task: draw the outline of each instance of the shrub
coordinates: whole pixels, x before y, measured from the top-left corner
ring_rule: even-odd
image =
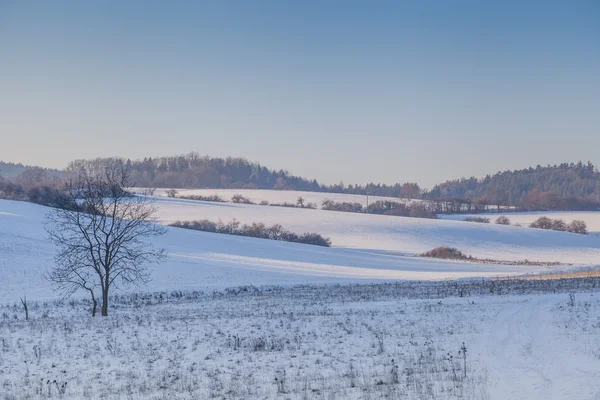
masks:
[[[67,194],[55,188],[44,186],[37,186],[27,190],[27,197],[31,202],[42,205],[53,207],[64,207],[68,209],[74,209],[76,205],[75,205]]]
[[[372,214],[394,215],[399,216],[408,216],[409,212],[407,206],[403,203],[385,200],[379,200],[369,204],[367,212]]]
[[[298,203],[294,203],[282,202],[284,203],[279,203],[265,204],[267,205],[279,207],[300,208],[316,209],[317,205],[314,203],[310,202],[306,203],[302,202],[302,204]]]
[[[434,249],[425,253],[421,254],[422,257],[437,258],[441,259],[464,260],[471,260],[472,257],[466,255],[460,251],[458,249],[446,246],[442,246]]]
[[[501,225],[509,225],[511,224],[509,218],[505,216],[501,216],[496,219],[495,223]]]
[[[197,195],[191,195],[189,196],[180,196],[180,198],[188,200],[200,201],[213,202],[225,202],[227,201],[218,195],[211,195],[207,196]]]
[[[489,223],[490,221],[490,219],[485,217],[476,217],[470,216],[472,217],[467,217],[462,220],[468,222],[483,223]]]
[[[326,238],[319,234],[317,233],[309,232],[307,233],[303,233],[300,237],[298,241],[298,242],[308,244],[316,245],[320,246],[329,247],[331,246],[331,240],[328,238]]]
[[[553,220],[547,217],[543,216],[541,217],[540,217],[530,224],[531,229],[532,228],[543,229],[552,229],[553,225]]]
[[[408,217],[419,218],[438,219],[437,214],[433,211],[427,208],[425,204],[421,202],[413,202],[408,205],[409,211]]]
[[[254,204],[250,199],[240,194],[235,194],[232,198],[232,202],[236,203],[245,204]]]
[[[587,225],[584,221],[580,220],[573,220],[571,223],[567,224],[561,219],[551,219],[544,216],[540,217],[530,224],[530,228],[546,229],[550,230],[563,231],[572,232],[570,233],[586,234],[588,233],[587,229]]]
[[[331,200],[324,200],[322,203],[322,209],[325,210],[335,211],[360,213],[364,212],[363,206],[359,203],[354,202],[354,203],[347,202],[343,202],[337,203]]]
[[[178,192],[176,189],[168,189],[166,192],[167,196],[171,198],[173,198],[177,196]]]
[[[291,242],[330,247],[331,245],[331,240],[316,233],[308,232],[299,235],[285,229],[279,224],[268,227],[263,223],[254,223],[241,225],[239,221],[234,219],[226,224],[221,221],[217,223],[208,220],[192,221],[177,221],[169,226],[208,232],[243,236]]]
[[[552,221],[552,228],[550,229],[557,231],[566,231],[567,227],[567,224],[561,219],[556,219]]]
[[[588,234],[587,225],[584,221],[580,220],[573,220],[567,227],[567,231],[572,233],[583,234]]]

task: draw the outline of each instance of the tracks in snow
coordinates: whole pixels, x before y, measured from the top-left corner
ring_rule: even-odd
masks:
[[[487,339],[487,363],[490,380],[490,396],[492,400],[519,400],[523,399],[568,400],[600,399],[600,389],[597,376],[585,368],[586,363],[599,362],[587,355],[574,352],[574,343],[566,338],[554,321],[553,309],[560,300],[554,295],[539,295],[525,300],[507,304],[496,316]],[[573,381],[591,383],[588,385],[573,385]]]

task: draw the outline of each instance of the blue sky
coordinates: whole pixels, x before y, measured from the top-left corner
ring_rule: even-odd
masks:
[[[62,168],[74,158],[105,156],[142,157],[196,152],[217,156],[242,156],[269,166],[331,183],[342,180],[346,183],[416,181],[427,187],[441,180],[543,164],[583,160],[600,164],[600,1],[446,1],[302,1],[226,1],[28,2],[0,0],[0,160]]]

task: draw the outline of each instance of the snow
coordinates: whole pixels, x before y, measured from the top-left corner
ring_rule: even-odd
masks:
[[[596,237],[491,224],[468,224],[461,221],[437,220],[304,209],[228,203],[206,202],[158,197],[157,202],[159,216],[163,222],[170,223],[179,220],[196,220],[203,219],[229,221],[235,218],[243,223],[262,222],[268,225],[277,223],[294,232],[314,231],[332,239],[333,246],[389,254],[420,254],[442,245],[454,247],[477,258],[516,261],[527,259],[537,261],[558,262],[588,265],[600,265],[600,238]]]
[[[181,219],[196,219],[229,220],[234,217],[243,222],[281,223],[286,228],[296,232],[314,231],[331,237],[335,247],[330,248],[169,228],[167,234],[155,240],[156,245],[166,249],[170,255],[164,264],[150,266],[152,280],[146,287],[129,290],[192,290],[230,287],[240,285],[263,285],[367,282],[397,280],[431,280],[505,276],[550,271],[551,267],[482,264],[426,259],[410,256],[443,245],[450,245],[478,257],[505,260],[561,261],[579,266],[600,265],[600,238],[596,237],[521,228],[459,222],[357,214],[328,211],[220,203],[212,203],[160,198],[157,202],[160,217],[165,222]],[[54,250],[43,228],[43,219],[51,209],[29,203],[0,200],[0,266],[6,283],[0,295],[0,301],[11,301],[26,294],[30,299],[53,299],[55,295],[44,274],[52,267]],[[564,266],[552,267],[563,270]]]
[[[330,248],[169,228],[155,243],[170,252],[165,264],[150,266],[152,280],[147,286],[128,288],[113,299],[110,317],[89,317],[89,301],[80,294],[70,302],[59,302],[43,272],[52,267],[54,250],[43,228],[44,218],[51,209],[29,203],[0,200],[0,268],[3,280],[0,302],[0,397],[18,400],[52,398],[84,399],[211,398],[252,399],[463,399],[541,399],[590,400],[600,398],[597,380],[600,373],[600,298],[593,291],[598,282],[592,278],[565,281],[479,280],[450,281],[457,278],[492,277],[546,271],[553,268],[451,262],[420,258],[416,254],[439,245],[450,245],[479,257],[560,261],[594,266],[600,264],[600,237],[449,220],[431,220],[240,204],[199,202],[157,197],[158,214],[163,224],[179,219],[239,220],[243,222],[279,223],[295,232],[314,231],[330,236],[336,247]],[[26,323],[18,298],[27,296],[31,320]]]
[[[283,190],[242,189],[241,189],[176,189],[179,197],[197,195],[206,196],[217,195],[229,202],[235,194],[240,194],[257,204],[264,200],[270,203],[289,203],[296,204],[297,198],[302,197],[306,203],[315,203],[319,208],[324,200],[331,200],[337,202],[356,202],[366,206],[366,201],[367,197],[364,195],[359,195],[332,193]],[[384,200],[401,202],[409,200],[390,197],[374,196],[369,196],[369,202],[373,202],[379,200]],[[167,197],[167,191],[170,189],[155,189],[154,196]],[[140,192],[145,189],[141,188],[136,190]]]
[[[528,399],[593,400],[600,395],[596,381],[600,371],[600,300],[595,292],[575,292],[572,306],[568,293],[549,287],[541,294],[505,295],[489,294],[463,297],[426,298],[453,283],[415,286],[409,297],[387,294],[376,286],[348,289],[341,287],[301,287],[251,292],[232,292],[196,297],[192,294],[119,297],[114,300],[111,316],[90,318],[88,303],[30,303],[30,319],[27,323],[19,306],[0,306],[0,368],[3,397],[17,400],[55,398],[82,399],[198,399],[219,398],[242,399],[401,399],[480,400]]]
[[[480,216],[490,218],[492,224],[496,218],[501,215],[507,216],[510,220],[512,225],[519,224],[525,227],[529,225],[540,217],[545,216],[554,219],[561,219],[568,223],[574,220],[582,220],[586,222],[590,234],[600,235],[600,211],[558,211],[554,212],[530,212],[494,213],[475,214],[471,215],[467,214],[462,214],[440,215],[442,219],[463,221],[462,220],[469,216]]]
[[[342,248],[331,248],[193,231],[169,227],[167,234],[157,240],[156,245],[165,248],[169,253],[168,260],[163,264],[150,266],[152,280],[145,290],[190,290],[248,285],[351,282],[408,279],[443,279],[508,275],[546,270],[542,267],[503,266],[449,262],[392,255],[365,250]],[[0,270],[4,271],[5,286],[0,295],[0,301],[11,301],[26,294],[30,299],[50,299],[56,297],[44,276],[53,263],[54,248],[48,241],[43,225],[44,217],[51,209],[29,203],[0,200]],[[293,210],[297,211],[317,212],[313,210]]]

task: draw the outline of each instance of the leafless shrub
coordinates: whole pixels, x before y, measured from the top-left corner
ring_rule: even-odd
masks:
[[[588,234],[587,225],[585,221],[579,220],[573,220],[567,227],[567,231],[572,233],[583,234]]]
[[[215,223],[208,220],[192,221],[177,221],[169,225],[175,227],[224,234],[228,234],[291,242],[315,245],[329,247],[331,246],[331,240],[316,233],[310,232],[299,234],[294,233],[285,229],[279,224],[268,227],[263,223],[242,224],[238,221],[234,219],[228,223],[219,222]]]
[[[461,252],[460,250],[446,246],[441,246],[425,253],[421,254],[422,257],[437,258],[441,259],[464,260],[470,260],[473,258],[470,256],[468,256]]]
[[[574,307],[575,305],[575,294],[573,293],[569,293],[569,297],[568,304],[570,307]]]
[[[510,220],[508,217],[504,216],[500,216],[496,219],[495,223],[501,225],[511,225]]]
[[[490,223],[490,219],[486,217],[485,217],[470,216],[465,218],[462,220],[468,222],[483,223]]]
[[[250,199],[240,194],[235,194],[232,198],[232,202],[234,203],[245,204],[254,204]]]
[[[285,394],[287,392],[286,389],[286,372],[284,368],[282,371],[276,371],[275,382],[277,386],[277,393],[281,394]]]
[[[218,195],[210,195],[206,196],[198,195],[189,195],[187,196],[179,196],[179,198],[187,200],[199,201],[212,202],[226,202],[226,200],[220,196]]]
[[[567,224],[561,219],[552,219],[545,216],[540,217],[530,224],[531,228],[543,229],[561,231],[565,231],[573,233],[582,234],[588,234],[587,225],[584,221],[580,220],[573,220],[571,223]]]

